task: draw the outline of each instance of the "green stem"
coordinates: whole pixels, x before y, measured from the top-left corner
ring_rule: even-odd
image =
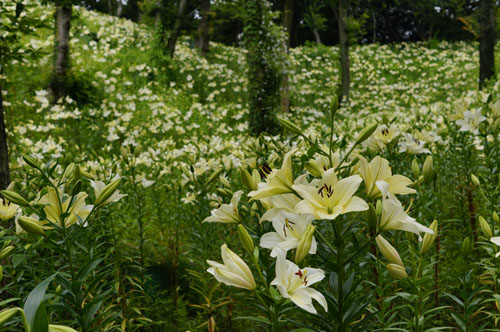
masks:
[[[278,332],[280,331],[279,320],[279,304],[275,304],[274,307],[274,309],[272,313],[272,332]]]
[[[333,226],[335,233],[337,245],[337,272],[338,278],[337,291],[337,295],[338,307],[336,321],[337,319],[337,331],[341,332],[345,331],[343,321],[344,311],[343,304],[344,300],[343,287],[345,274],[344,263],[344,256],[343,258],[344,250],[344,242],[342,237],[341,230],[342,225],[338,222],[332,221]]]

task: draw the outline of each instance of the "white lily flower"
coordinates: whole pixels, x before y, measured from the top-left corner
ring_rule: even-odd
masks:
[[[493,243],[498,246],[500,246],[500,236],[496,236],[498,237],[492,237],[491,236],[490,241]],[[497,254],[496,252],[495,258],[499,257],[500,256],[500,252],[498,252]]]
[[[103,191],[103,190],[107,185],[102,181],[92,181],[91,179],[90,183],[92,187],[94,190],[95,196],[96,198],[100,197],[100,196]],[[110,203],[115,202],[128,195],[126,194],[120,194],[119,190],[115,190],[110,197],[105,200],[104,202],[100,202],[100,205],[103,206]],[[117,180],[119,178],[115,178],[109,183],[111,183]]]
[[[411,194],[416,193],[417,190],[407,187],[412,184],[412,181],[406,177],[401,175],[392,175],[391,169],[387,160],[378,156],[374,158],[369,162],[363,156],[358,155],[359,162],[358,165],[360,174],[364,181],[367,196],[371,198],[381,197],[381,195],[385,196],[389,193],[394,195],[397,194]]]
[[[263,248],[272,249],[271,253],[271,257],[276,257],[277,252],[276,248],[280,248],[284,251],[288,251],[297,247],[302,237],[306,235],[307,226],[311,224],[314,218],[312,214],[304,214],[300,215],[282,210],[278,210],[271,218],[263,220],[271,221],[275,232],[270,232],[263,235],[260,240],[260,246]],[[316,240],[313,238],[309,252],[311,254],[315,254],[317,246]]]
[[[276,277],[270,284],[277,287],[280,293],[284,298],[288,298],[299,307],[311,313],[316,314],[317,312],[312,303],[312,299],[316,300],[327,312],[328,306],[325,297],[318,291],[309,287],[313,284],[318,282],[324,279],[325,275],[323,270],[309,267],[301,269],[294,263],[286,259],[286,253],[278,248],[277,252],[276,271]]]
[[[482,116],[481,114],[481,110],[480,108],[478,109],[474,109],[465,111],[464,114],[464,118],[456,121],[456,124],[460,126],[460,131],[464,131],[463,132],[467,131],[473,133],[474,135],[478,135],[479,133],[479,126],[482,121],[486,120],[486,117]]]
[[[359,187],[362,181],[361,177],[357,175],[338,180],[334,169],[330,169],[324,173],[321,181],[319,182],[318,187],[310,185],[294,185],[293,189],[304,199],[296,205],[296,212],[301,214],[304,213],[311,213],[318,219],[334,219],[341,214],[356,211],[363,211],[368,209],[367,203],[357,196],[353,196]]]
[[[278,170],[271,170],[268,165],[267,168],[263,168],[263,172],[267,173],[267,181],[264,183],[262,182],[258,184],[258,190],[250,192],[248,195],[253,199],[259,199],[275,195],[288,193],[292,192],[293,179],[293,175],[291,159],[293,154],[295,153],[297,149],[293,149],[287,153],[283,161],[282,168]]]
[[[404,210],[400,201],[394,198],[390,198],[388,199],[384,199],[382,203],[382,211],[380,225],[380,230],[401,230],[414,233],[420,236],[420,232],[432,234],[434,233],[431,229],[416,222],[414,218],[410,217]]]
[[[244,191],[240,190],[233,194],[230,204],[223,204],[217,209],[211,210],[211,215],[203,220],[203,222],[209,222],[232,223],[239,223],[241,220],[238,209],[238,205],[242,195]]]
[[[405,140],[400,142],[400,147],[399,151],[402,152],[406,152],[410,154],[430,153],[430,150],[426,148],[425,147],[426,142],[420,140],[409,133],[404,133],[402,134],[405,139]]]
[[[211,267],[206,271],[213,275],[218,281],[230,286],[252,290],[256,288],[256,284],[250,269],[246,263],[241,258],[228,248],[226,244],[221,245],[221,254],[224,264],[209,260],[206,261]]]

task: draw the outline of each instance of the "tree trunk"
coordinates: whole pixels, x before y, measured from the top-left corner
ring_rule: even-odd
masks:
[[[481,0],[480,3],[479,13],[480,31],[480,50],[479,87],[481,90],[486,82],[486,81],[495,75],[494,54],[494,49],[496,37],[495,5],[493,0]]]
[[[69,46],[72,10],[71,5],[63,5],[56,8],[55,20],[56,28],[55,55],[55,60],[52,85],[52,91],[55,103],[66,95],[67,74],[69,66]]]
[[[107,0],[108,13],[109,15],[113,15],[113,7],[112,0]]]
[[[175,21],[174,28],[169,37],[167,45],[167,51],[171,58],[172,57],[173,57],[175,53],[175,49],[178,36],[179,35],[182,21],[186,9],[187,1],[188,0],[179,0],[179,3],[177,16]]]
[[[196,42],[197,46],[200,49],[202,57],[203,55],[204,57],[209,50],[209,28],[210,10],[211,4],[210,0],[203,0],[203,11],[202,18],[199,25],[198,30],[198,37]]]
[[[375,43],[376,41],[376,35],[377,37],[376,30],[376,26],[377,28],[376,21],[377,23],[376,18],[374,10],[372,10],[373,27],[372,43]]]
[[[7,138],[5,126],[4,115],[3,102],[1,81],[0,83],[0,189],[6,189],[10,182],[9,162],[8,151]]]
[[[117,17],[121,17],[123,12],[123,5],[122,0],[117,0],[117,4],[116,15]]]
[[[317,29],[313,29],[312,31],[314,35],[315,39],[315,40],[318,44],[322,44],[319,33],[318,33]]]
[[[340,103],[344,97],[347,101],[349,97],[350,81],[350,69],[348,47],[348,38],[346,29],[347,7],[347,0],[338,0],[338,17],[339,43],[340,53],[341,75],[341,81],[340,88],[341,94],[339,98]]]
[[[287,54],[288,54],[291,43],[291,34],[293,30],[294,0],[285,0],[284,8],[283,23],[284,28],[286,33],[286,44],[285,50]],[[289,92],[289,78],[287,73],[285,72],[282,79],[281,90],[281,103],[280,101],[282,111],[285,113],[289,112],[290,105]]]

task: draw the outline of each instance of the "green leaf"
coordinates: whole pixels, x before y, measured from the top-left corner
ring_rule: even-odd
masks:
[[[44,332],[48,331],[48,319],[46,318],[46,314],[45,309],[42,303],[46,290],[52,280],[55,276],[55,274],[46,279],[40,283],[31,291],[26,300],[24,307],[27,322],[32,332]],[[34,330],[35,326],[35,322],[38,330]],[[44,318],[47,320],[46,325],[45,324]],[[38,320],[41,320],[39,325]],[[41,308],[39,313],[39,308]]]
[[[100,259],[96,259],[87,264],[79,273],[77,277],[78,282],[82,282],[87,278],[88,274],[92,272],[103,260],[101,257]]]
[[[272,326],[272,322],[267,319],[262,317],[248,316],[241,316],[233,319],[234,320],[247,320],[254,321],[266,324],[267,325]]]

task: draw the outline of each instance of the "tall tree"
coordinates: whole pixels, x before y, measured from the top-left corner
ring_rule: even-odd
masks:
[[[279,128],[276,117],[276,112],[280,104],[280,86],[282,78],[280,67],[284,60],[276,56],[282,53],[279,46],[284,44],[279,38],[280,33],[276,31],[272,21],[270,5],[266,0],[249,0],[245,1],[244,20],[244,43],[247,50],[248,82],[250,116],[249,121],[249,129],[251,134],[256,136],[264,132],[274,134],[278,132]]]
[[[58,100],[66,95],[67,76],[69,68],[69,51],[70,33],[72,13],[72,2],[65,0],[56,2],[55,19],[55,37],[54,60],[53,75],[51,87],[54,99],[57,103]]]
[[[202,0],[202,17],[198,29],[198,34],[196,43],[201,52],[202,57],[203,55],[204,57],[209,50],[209,21],[211,13],[210,14],[211,0]]]
[[[347,17],[347,12],[348,0],[337,0],[336,3],[333,1],[329,2],[337,19],[338,24],[339,50],[340,55],[341,77],[338,96],[340,104],[343,100],[348,99],[350,87],[350,64],[348,46],[348,36],[346,23]]]
[[[167,47],[167,51],[171,58],[172,57],[173,57],[175,53],[176,43],[180,32],[182,21],[183,18],[186,10],[187,4],[187,0],[179,0],[178,8],[177,12],[177,16],[175,20],[174,26],[168,39]]]
[[[285,30],[286,36],[286,42],[285,51],[288,55],[290,48],[293,28],[294,18],[294,12],[295,8],[294,0],[285,0],[284,6],[283,17],[283,26]],[[281,93],[281,108],[284,113],[288,112],[290,107],[289,88],[289,77],[285,70],[282,80]]]
[[[496,37],[496,16],[495,18],[496,9],[495,0],[481,0],[480,3],[479,13],[480,31],[479,39],[480,39],[479,53],[480,58],[479,60],[480,64],[479,73],[479,89],[483,88],[487,80],[495,75],[494,52]]]

